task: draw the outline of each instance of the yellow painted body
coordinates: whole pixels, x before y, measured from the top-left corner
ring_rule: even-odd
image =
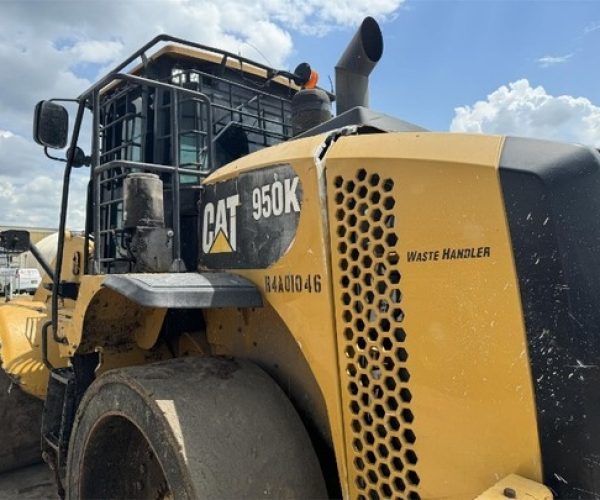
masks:
[[[498,174],[502,138],[443,134],[403,133],[344,137],[332,144],[322,161],[314,158],[325,136],[292,141],[247,156],[215,172],[205,183],[221,182],[262,167],[289,164],[302,181],[303,198],[297,232],[285,255],[267,269],[231,270],[253,281],[264,294],[265,308],[253,310],[205,310],[206,338],[187,332],[180,340],[177,355],[204,353],[233,355],[256,360],[300,389],[294,402],[305,410],[334,447],[343,496],[351,499],[375,491],[382,497],[409,497],[412,491],[422,498],[474,498],[511,473],[539,482],[542,476],[535,408],[518,287]],[[103,276],[78,276],[64,274],[81,283],[78,301],[61,304],[59,334],[69,340],[57,348],[65,361],[76,352],[103,351],[103,368],[145,363],[174,355],[156,345],[166,311],[143,308],[102,287]],[[289,276],[311,277],[311,287],[300,292],[268,289],[266,279]],[[27,320],[23,314],[9,325],[0,306],[0,336],[25,336]],[[40,291],[31,304],[48,304],[48,293]],[[412,251],[429,258],[407,262]],[[40,309],[38,322],[46,316],[46,309]],[[32,359],[38,346],[31,343]]]
[[[324,139],[320,136],[300,141],[294,141],[261,151],[217,171],[207,182],[217,182],[232,178],[242,172],[273,164],[290,163],[300,179],[304,192],[299,224],[296,237],[289,250],[277,263],[265,270],[234,270],[235,273],[246,277],[255,283],[264,291],[265,277],[283,276],[290,274],[305,276],[312,275],[321,275],[322,288],[319,293],[306,291],[299,294],[272,292],[263,295],[271,309],[267,311],[248,314],[236,321],[236,317],[209,310],[206,314],[208,339],[213,344],[226,346],[230,342],[226,337],[237,336],[239,331],[261,331],[268,337],[275,316],[282,321],[286,328],[292,335],[311,369],[325,403],[328,430],[323,432],[331,436],[337,456],[343,455],[343,439],[334,319],[332,315],[333,305],[332,291],[330,287],[328,241],[326,222],[323,217],[323,200],[320,195],[320,185],[324,182],[323,171],[315,165],[314,154]],[[250,334],[247,349],[248,355],[252,356],[254,335]],[[228,328],[223,327],[224,317],[228,319]],[[227,354],[227,349],[218,349],[217,353]],[[310,400],[317,399],[316,395],[310,394]],[[344,461],[338,464],[344,468]]]
[[[375,300],[371,307],[378,319],[371,323],[366,312],[359,314],[337,302],[336,314],[343,393],[347,461],[352,462],[349,480],[352,497],[373,487],[368,472],[397,456],[403,467],[401,474],[406,490],[386,481],[395,495],[416,491],[423,498],[471,498],[512,471],[538,481],[542,478],[535,409],[520,299],[497,169],[502,143],[499,137],[422,134],[403,134],[390,137],[375,135],[340,140],[327,157],[327,179],[343,178],[341,189],[329,183],[328,196],[330,220],[337,220],[336,193],[343,193],[344,203],[351,196],[346,183],[355,182],[354,194],[361,184],[356,174],[363,168],[367,173],[368,196],[381,191],[379,204],[369,203],[368,212],[379,206],[382,211],[383,270],[372,267],[375,281],[382,279],[388,286],[383,294],[374,286]],[[349,240],[338,235],[337,226],[331,224],[333,277],[336,284],[345,273],[340,266],[339,243]],[[375,464],[370,464],[368,452],[356,453],[354,439],[364,441],[364,431],[374,434]],[[489,248],[490,257],[451,259],[453,249],[481,249]],[[377,432],[378,421],[389,422],[390,414],[398,418],[401,428],[382,439]],[[348,342],[343,332],[358,317],[365,321],[365,329]],[[381,368],[382,398],[374,402],[372,369]],[[408,253],[439,252],[438,260],[408,262]],[[372,426],[365,425],[360,395],[369,394],[367,410],[374,420]],[[379,174],[381,189],[372,188],[368,181],[371,174]],[[396,305],[387,296],[395,287],[402,296]],[[360,257],[374,254],[374,240],[366,251],[358,245]],[[370,340],[368,327],[374,325],[380,336],[376,342]],[[391,456],[384,460],[377,454],[381,442]],[[362,351],[366,355],[368,367],[362,368],[357,360]],[[379,299],[388,300],[389,312],[376,305]],[[353,380],[357,385],[357,396],[345,388]],[[357,416],[350,409],[354,400],[362,408]],[[353,293],[349,286],[351,299],[365,303],[364,297]],[[389,334],[376,321],[390,321]],[[399,328],[406,339],[399,343],[394,335]],[[361,373],[370,377],[370,388],[361,382]],[[385,416],[378,418],[376,404],[381,402]],[[392,227],[385,223],[386,213],[395,217]],[[390,395],[399,407],[394,411],[387,402]],[[393,208],[385,209],[387,196],[394,200]],[[383,187],[389,178],[394,185],[387,193]],[[389,245],[387,234],[394,234],[398,241]],[[387,375],[393,378],[393,389],[386,387]],[[345,290],[338,286],[334,292],[340,299]],[[350,322],[344,317],[345,310],[353,311]],[[366,284],[364,271],[356,283]],[[395,269],[400,274],[399,281],[391,275]],[[358,211],[344,208],[345,216]],[[365,466],[357,465],[355,458],[361,458]],[[387,350],[385,338],[394,346]],[[405,419],[402,408],[411,412]],[[394,436],[401,442],[393,447]],[[359,240],[364,233],[357,227]],[[400,343],[404,353],[396,352]]]
[[[166,311],[162,309],[150,309],[137,306],[116,293],[102,287],[104,276],[81,276],[83,258],[84,238],[66,234],[62,273],[62,279],[80,284],[78,300],[60,299],[58,313],[58,336],[66,339],[66,343],[57,343],[52,340],[52,328],[49,328],[49,360],[54,367],[68,366],[70,357],[79,349],[83,352],[102,351],[102,362],[97,374],[115,367],[142,364],[170,357],[163,349],[156,352],[148,351],[156,342]],[[51,284],[49,277],[45,275],[32,300],[23,299],[0,303],[0,338],[2,367],[27,393],[43,399],[46,394],[49,373],[42,360],[41,346],[43,324],[50,320],[51,294],[46,287]]]
[[[286,255],[267,270],[235,270],[264,289],[265,276],[321,273],[324,285],[321,293],[265,293],[265,298],[300,345],[324,396],[345,497],[357,497],[375,489],[381,496],[408,496],[412,490],[424,498],[472,498],[508,474],[517,473],[535,481],[541,481],[541,463],[532,386],[520,300],[497,169],[502,145],[502,138],[440,134],[377,134],[338,139],[319,167],[313,158],[324,137],[296,141],[263,151],[218,171],[208,182],[218,182],[261,166],[289,163],[300,177],[305,194],[296,239]],[[226,320],[217,312],[207,312],[210,342],[226,346],[226,337],[238,336],[249,330],[268,329],[269,322],[259,313]],[[438,261],[407,263],[408,251],[440,251]],[[483,257],[443,259],[445,249],[473,249]],[[382,210],[379,241],[371,215],[376,207]],[[385,251],[378,261],[374,245],[382,243]],[[393,332],[401,327],[406,338],[401,343]],[[369,182],[374,173],[380,177],[376,188]],[[393,228],[385,224],[385,216],[394,216]],[[386,210],[386,197],[394,198],[394,206]],[[327,218],[322,214],[326,184]],[[351,231],[358,232],[354,246],[348,236]],[[342,285],[343,276],[350,276],[349,286]],[[388,192],[383,186],[389,179],[393,185]],[[336,177],[343,179],[340,189],[335,186]],[[359,292],[351,292],[355,284],[363,285]],[[389,294],[398,291],[397,305]],[[398,241],[385,239],[393,232]],[[341,243],[351,247],[340,253]],[[379,291],[379,279],[387,284]],[[360,214],[361,201],[367,205]],[[369,240],[361,248],[363,236]]]
[[[0,337],[2,368],[28,393],[39,398],[44,398],[47,391],[48,371],[42,360],[41,346],[42,342],[42,327],[50,318],[51,292],[46,288],[50,283],[49,277],[43,273],[41,283],[32,300],[20,299],[0,303]],[[63,260],[62,275],[65,280],[77,282],[80,276],[84,239],[67,232],[65,239],[65,256]],[[61,353],[58,344],[49,340],[48,345],[49,361],[56,367],[66,366],[69,362]],[[74,306],[74,300],[61,300],[59,310],[62,317],[67,317]],[[55,259],[52,257],[50,264],[54,266]],[[52,334],[51,327],[49,333],[50,338]]]
[[[41,327],[48,317],[45,303],[28,300],[15,300],[5,304],[0,304],[0,332],[2,369],[10,375],[27,392],[38,397],[43,397],[46,392],[48,377],[48,371],[43,363],[41,353]],[[50,359],[55,363],[59,362],[57,345],[51,342],[50,349]]]

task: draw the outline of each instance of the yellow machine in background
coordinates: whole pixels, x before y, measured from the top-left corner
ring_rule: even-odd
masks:
[[[597,491],[600,442],[594,436],[600,413],[595,397],[600,381],[595,371],[579,372],[599,354],[596,281],[593,272],[598,267],[600,157],[589,148],[513,138],[435,133],[368,109],[368,76],[383,52],[378,23],[367,17],[337,65],[336,96],[314,86],[316,76],[305,62],[292,73],[274,70],[232,54],[164,36],[151,41],[81,95],[68,154],[57,254],[37,256],[48,275],[32,302],[0,305],[1,355],[5,374],[21,388],[0,400],[3,408],[28,394],[45,401],[43,423],[28,426],[30,452],[41,433],[43,458],[56,473],[59,494],[72,498],[321,497],[368,498],[580,498]],[[64,231],[70,168],[91,165],[86,230],[81,238]],[[44,147],[65,148],[68,134],[66,110],[54,101],[42,101],[36,108],[34,137]],[[85,110],[89,110],[94,138],[90,157],[76,146]],[[144,54],[160,41],[177,42],[148,58]],[[17,456],[22,441],[6,446]],[[141,56],[143,64],[125,72]],[[335,97],[337,116],[329,110]]]

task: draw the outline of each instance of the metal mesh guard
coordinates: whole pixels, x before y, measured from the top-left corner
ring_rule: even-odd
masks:
[[[412,395],[408,385],[410,374],[407,367],[406,333],[402,326],[404,315],[400,305],[402,295],[399,286],[401,276],[398,270],[399,257],[396,247],[398,239],[395,216],[393,210],[395,203],[393,180],[360,168],[352,178],[336,176],[334,180],[335,220],[333,227],[339,257],[334,274],[339,280],[340,290],[337,307],[342,319],[338,329],[343,360],[341,377],[343,400],[346,410],[345,428],[347,439],[351,439],[348,457],[353,496],[360,499],[397,498],[420,499],[417,489],[420,479],[416,471],[417,457],[414,448],[416,437],[411,427],[414,419],[410,406]]]

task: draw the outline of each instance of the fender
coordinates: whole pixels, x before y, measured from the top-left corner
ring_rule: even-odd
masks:
[[[42,359],[41,350],[41,329],[44,323],[49,319],[43,302],[27,300],[15,300],[0,305],[0,356],[2,360],[2,368],[9,376],[13,382],[17,384],[27,393],[41,399],[45,398],[49,373]],[[57,343],[50,342],[48,356],[54,366],[64,366],[67,360],[60,360]]]
[[[227,307],[256,307],[262,305],[260,293],[248,280],[226,273],[196,273],[174,274],[135,275],[81,276],[78,300],[66,302],[59,312],[59,336],[66,339],[65,343],[48,342],[48,358],[54,367],[67,366],[67,359],[77,354],[105,350],[105,368],[145,362],[146,353],[157,341],[167,309]],[[50,316],[44,301],[15,300],[0,306],[0,354],[3,369],[26,392],[39,398],[45,398],[49,371],[44,364],[41,352],[41,329]]]
[[[167,309],[191,309],[225,307],[262,307],[262,299],[259,291],[250,281],[230,273],[158,273],[154,274],[129,274],[86,276],[81,277],[79,295],[70,318],[60,318],[61,335],[69,341],[60,347],[62,355],[71,356],[76,353],[91,352],[98,347],[122,346],[133,341],[142,349],[151,349],[158,338]]]

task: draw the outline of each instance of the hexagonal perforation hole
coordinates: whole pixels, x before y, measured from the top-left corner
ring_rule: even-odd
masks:
[[[374,499],[395,497],[419,499],[417,490],[421,480],[418,474],[418,458],[414,448],[418,441],[413,425],[415,417],[410,407],[413,396],[410,386],[411,378],[408,366],[409,355],[405,341],[407,333],[404,328],[405,310],[402,304],[402,277],[398,247],[401,237],[397,230],[398,199],[396,199],[394,180],[366,167],[360,167],[346,175],[335,176],[332,183],[333,193],[329,198],[335,205],[333,211],[335,218],[331,227],[333,246],[340,253],[334,276],[341,289],[336,308],[341,322],[339,327],[342,357],[342,372],[349,444],[352,484],[355,498]]]

